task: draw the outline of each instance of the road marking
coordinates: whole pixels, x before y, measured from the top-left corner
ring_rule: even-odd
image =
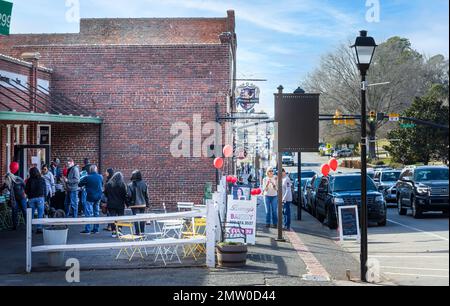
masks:
[[[425,268],[419,268],[405,267],[401,267],[385,266],[381,266],[381,268],[388,269],[392,269],[407,270],[411,270],[428,271],[438,271],[449,272],[449,269],[443,269]]]
[[[382,255],[381,255],[369,255],[369,257],[378,258],[417,258],[442,259],[446,259],[450,256],[414,256],[409,255],[401,256]]]
[[[388,221],[394,224],[396,224],[412,230],[426,234],[427,234],[440,239],[448,242],[450,240],[447,238],[442,236],[426,231],[421,230],[417,228],[405,225],[401,223],[394,221],[388,219]]]
[[[449,278],[449,276],[430,275],[414,274],[400,273],[384,272],[382,273],[384,274],[391,275],[408,276],[422,277],[439,278]]]
[[[293,231],[287,231],[286,235],[293,246],[295,250],[301,259],[305,263],[308,273],[309,274],[301,276],[306,280],[327,281],[331,280],[330,276],[326,270],[317,259],[309,250],[308,248],[303,242],[299,236]]]

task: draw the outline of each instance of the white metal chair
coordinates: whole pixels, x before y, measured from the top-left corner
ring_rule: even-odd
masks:
[[[178,222],[173,221],[169,220],[170,221],[163,221],[162,234],[163,232],[162,238],[155,239],[155,241],[163,242],[166,241],[175,241],[181,238],[183,227],[184,222],[182,220],[178,220]],[[155,263],[160,256],[166,267],[168,261],[172,261],[175,256],[181,265],[181,260],[178,251],[179,245],[176,244],[168,246],[157,246],[155,254],[156,254],[155,259]]]
[[[192,211],[194,207],[194,203],[188,202],[179,202],[178,201],[177,206],[179,212],[186,211]]]

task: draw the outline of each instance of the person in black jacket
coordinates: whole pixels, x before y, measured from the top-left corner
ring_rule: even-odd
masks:
[[[125,208],[127,200],[127,187],[124,181],[123,174],[120,172],[116,172],[110,180],[106,185],[105,190],[105,195],[107,199],[107,203],[108,213],[109,216],[124,216]],[[116,230],[121,230],[116,228],[113,223],[112,230],[113,230],[112,237],[115,238],[118,236]]]
[[[143,181],[141,171],[137,170],[132,173],[131,182],[128,186],[128,193],[129,205],[132,210],[133,215],[146,213],[144,212],[149,206],[148,188],[145,182]],[[146,222],[135,222],[135,231],[137,235],[145,234],[145,229]]]
[[[45,206],[44,207],[45,199],[45,195],[47,194],[46,189],[46,184],[44,178],[42,178],[40,171],[35,167],[29,169],[29,177],[26,183],[25,192],[27,195],[29,200],[28,204],[32,210],[32,214],[33,218],[36,210],[37,210],[39,219],[43,218]],[[38,225],[36,232],[38,234],[42,234],[42,225]]]
[[[11,173],[8,173],[5,177],[4,184],[1,188],[0,192],[2,192],[6,189],[9,191],[12,210],[12,222],[13,226],[11,230],[16,231],[18,224],[18,216],[19,210],[22,212],[23,218],[26,223],[26,219],[27,199],[25,193],[25,183],[22,178],[18,177]]]

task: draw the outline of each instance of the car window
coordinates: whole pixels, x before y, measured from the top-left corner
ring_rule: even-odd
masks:
[[[401,174],[400,179],[404,179],[405,177],[409,177],[411,174],[410,170],[406,170]]]
[[[447,169],[426,169],[422,170],[417,170],[413,178],[417,181],[429,181],[440,180],[444,180],[448,181],[449,179],[449,170]]]
[[[400,172],[396,172],[395,171],[391,172],[383,172],[382,175],[382,180],[386,182],[393,182],[398,181],[400,174]]]
[[[334,192],[349,191],[360,191],[361,189],[361,176],[337,176],[332,179],[330,183],[331,190]],[[367,182],[367,190],[370,191],[376,191],[377,189],[372,179],[368,179]]]
[[[302,171],[301,174],[302,179],[305,179],[314,177],[316,174],[315,172],[311,171]]]

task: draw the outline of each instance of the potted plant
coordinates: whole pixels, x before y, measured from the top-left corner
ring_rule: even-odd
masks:
[[[248,249],[246,245],[242,243],[232,242],[223,242],[218,244],[216,248],[218,265],[221,267],[242,267],[246,265],[247,255]]]
[[[48,226],[44,228],[43,232],[44,244],[47,245],[63,245],[67,244],[68,230],[67,225],[59,225],[55,226]],[[48,263],[50,267],[60,267],[64,265],[64,252],[49,252],[48,255]],[[65,212],[61,210],[57,210],[50,214],[52,218],[56,218],[60,219],[65,218]]]

